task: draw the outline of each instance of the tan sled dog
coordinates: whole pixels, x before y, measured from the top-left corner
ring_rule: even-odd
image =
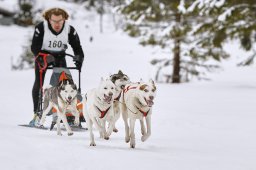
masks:
[[[142,137],[140,138],[143,142],[147,140],[151,134],[151,121],[152,107],[154,103],[153,101],[155,97],[156,91],[156,87],[153,80],[151,80],[147,83],[145,83],[141,82],[136,84],[127,84],[124,89],[122,95],[122,100],[123,104],[121,106],[121,111],[125,126],[125,140],[127,143],[130,142],[130,146],[131,148],[135,148],[135,135],[134,131],[136,118],[140,120]],[[144,122],[144,118],[146,121],[147,130],[145,129]],[[129,126],[128,123],[128,119],[129,121]]]

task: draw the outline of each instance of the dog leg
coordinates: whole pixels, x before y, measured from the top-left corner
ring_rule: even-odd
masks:
[[[39,123],[39,126],[43,126],[45,122],[45,119],[47,114],[50,110],[51,108],[52,110],[52,103],[50,102],[47,108],[44,108],[42,116]]]
[[[151,133],[151,117],[149,114],[146,118],[147,132],[146,134],[141,137],[141,141],[144,142],[150,137]]]
[[[79,126],[80,121],[79,116],[80,118],[80,113],[79,112],[76,108],[76,106],[74,110],[73,108],[73,113],[75,113],[74,117],[75,115],[75,121],[74,122],[76,126]]]
[[[91,119],[97,130],[101,132],[105,132],[104,131],[103,127],[99,124],[95,117],[94,117]]]
[[[121,109],[122,107],[122,116],[125,126],[125,141],[127,144],[130,140],[129,132],[128,119],[128,115],[126,106],[122,105]]]
[[[93,131],[92,126],[93,128],[93,123],[87,112],[86,105],[85,105],[86,103],[84,102],[83,114],[86,121],[86,124],[90,134],[90,146],[96,146],[96,144],[94,140],[94,135],[92,129]]]
[[[140,120],[141,130],[141,134],[144,135],[146,134],[146,132],[144,124],[144,120],[142,120],[144,119]]]
[[[73,135],[73,133],[67,121],[66,114],[65,116],[66,110],[64,110],[63,113],[60,113],[61,118],[66,129],[68,133],[68,137],[69,136]]]
[[[120,117],[120,112],[118,111],[119,112],[115,114],[114,119],[113,128],[113,132],[117,133],[118,131],[118,130],[115,125],[117,121]]]
[[[58,116],[57,121],[57,135],[63,136],[62,135],[60,125],[61,118],[62,117]]]
[[[95,140],[94,139],[94,135],[92,129],[93,122],[89,119],[90,120],[87,120],[88,129],[90,133],[90,146],[96,146]]]
[[[130,124],[130,134],[131,140],[130,138],[131,142],[130,140],[130,146],[131,148],[135,148],[135,135],[134,131],[135,125],[135,120],[137,119],[130,118],[130,122],[129,120]]]
[[[109,140],[109,136],[107,136],[106,127],[106,120],[102,120],[101,122],[103,123],[101,123],[103,128],[103,137],[105,140]]]
[[[106,134],[108,138],[110,136],[113,131],[115,124],[115,120],[113,117],[109,122],[109,126]]]

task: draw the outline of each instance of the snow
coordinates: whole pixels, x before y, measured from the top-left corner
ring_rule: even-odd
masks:
[[[0,3],[0,8],[3,9],[4,9],[10,12],[14,12],[17,11],[18,7],[17,2],[19,1],[15,0],[1,0]]]
[[[1,64],[1,92],[2,96],[1,105],[0,134],[1,132],[0,151],[1,169],[16,170],[44,169],[51,170],[96,170],[100,169],[123,170],[137,169],[144,170],[166,169],[183,170],[252,170],[256,168],[255,156],[256,158],[255,115],[256,107],[255,102],[256,82],[255,78],[256,72],[255,66],[249,67],[236,67],[235,63],[244,55],[236,43],[230,43],[225,48],[231,52],[233,58],[222,62],[223,70],[210,75],[211,81],[196,81],[184,84],[157,84],[157,94],[152,117],[152,136],[145,142],[140,141],[140,125],[136,121],[136,149],[131,149],[124,141],[124,127],[122,119],[118,120],[117,128],[120,132],[112,134],[109,142],[99,138],[99,134],[95,130],[96,147],[89,147],[89,132],[75,132],[73,136],[68,136],[64,131],[62,136],[57,136],[56,131],[48,131],[19,127],[18,124],[27,124],[32,118],[32,101],[31,92],[34,79],[34,70],[12,71],[10,65],[11,55],[15,58],[22,52],[22,46],[27,40],[27,35],[32,36],[34,28],[26,28],[15,26],[0,26],[1,37],[0,35]],[[101,77],[106,77],[122,69],[133,81],[137,81],[141,78],[147,80],[153,76],[152,69],[149,64],[150,56],[152,56],[152,49],[139,46],[138,40],[129,38],[126,34],[119,31],[115,33],[110,18],[104,16],[104,33],[100,35],[98,25],[98,15],[93,22],[87,19],[88,13],[82,14],[80,7],[70,4],[68,9],[80,9],[76,14],[76,20],[70,21],[79,34],[85,54],[85,61],[82,71],[82,93],[98,85]],[[85,26],[86,24],[91,26],[94,37],[93,43],[89,43],[89,34]],[[57,6],[60,1],[48,1]],[[50,72],[48,72],[45,83],[49,78]],[[47,116],[48,124],[51,118]]]

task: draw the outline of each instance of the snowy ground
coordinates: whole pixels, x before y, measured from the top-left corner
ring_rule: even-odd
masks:
[[[255,114],[256,108],[254,97],[256,93],[255,67],[245,68],[237,68],[232,61],[224,62],[224,70],[211,75],[212,81],[206,82],[194,82],[187,84],[175,85],[157,84],[157,94],[152,117],[152,136],[144,143],[140,142],[139,123],[136,124],[136,149],[130,149],[128,144],[124,143],[124,128],[122,118],[118,122],[117,127],[120,132],[112,135],[109,141],[100,139],[98,133],[95,133],[96,147],[89,147],[89,132],[78,132],[70,137],[65,133],[60,137],[54,132],[19,127],[18,124],[28,123],[32,117],[32,101],[31,92],[34,79],[34,70],[28,70],[19,72],[10,70],[10,58],[18,55],[22,50],[22,46],[26,41],[26,36],[32,36],[33,28],[26,29],[15,26],[9,27],[0,26],[1,72],[1,84],[0,93],[2,94],[0,128],[1,137],[0,142],[0,151],[1,169],[12,170],[28,170],[32,169],[63,170],[108,169],[119,170],[142,169],[163,170],[167,169],[182,170],[256,170],[256,136]],[[88,42],[88,31],[85,27],[87,21],[82,18],[72,23],[77,29],[84,48],[86,57],[82,75],[82,92],[85,93],[89,89],[98,85],[101,76],[105,77],[122,69],[134,82],[142,78],[146,80],[152,76],[148,61],[152,49],[140,47],[135,39],[130,39],[123,33],[107,29],[104,34],[99,34],[95,25],[93,44]],[[233,51],[234,57],[239,52]]]

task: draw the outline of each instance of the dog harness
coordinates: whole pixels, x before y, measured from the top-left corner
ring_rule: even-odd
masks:
[[[111,105],[107,110],[103,111],[101,110],[96,106],[95,106],[101,114],[102,115],[98,118],[102,118],[100,119],[104,118],[107,113],[111,107]]]
[[[145,118],[147,116],[150,110],[150,109],[146,112],[142,110],[136,106],[135,106],[143,115]],[[132,86],[134,87],[129,86],[123,90],[123,96],[124,98],[124,93],[125,93],[131,89],[135,89],[138,87]],[[136,114],[136,112],[134,112],[130,109],[127,107],[132,113]]]
[[[127,88],[123,90],[123,93],[125,93],[131,89],[136,89],[138,87],[133,86],[135,87],[128,86]]]
[[[146,112],[140,109],[136,106],[136,107],[143,115],[145,118],[147,116],[150,110],[150,109]]]
[[[118,97],[115,98],[114,101],[119,101],[119,100],[121,96],[122,91],[121,93],[120,91],[120,95],[119,93]]]

